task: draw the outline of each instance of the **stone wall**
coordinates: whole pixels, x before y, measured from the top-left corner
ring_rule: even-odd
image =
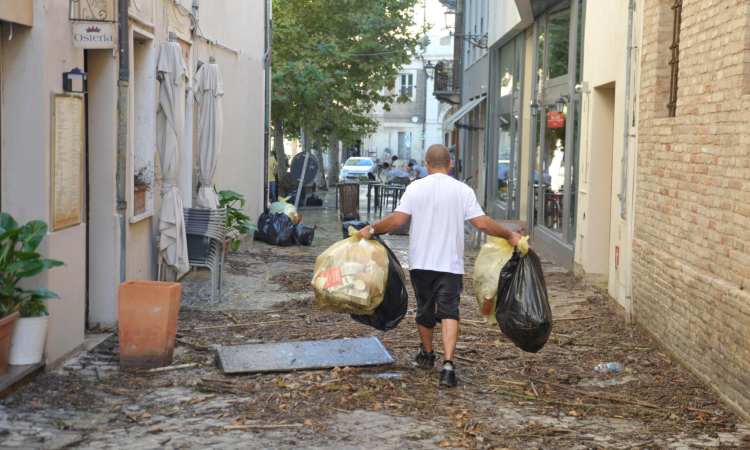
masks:
[[[668,111],[673,14],[673,0],[650,0],[645,3],[641,75],[634,270],[634,311],[636,319],[659,339],[669,351],[715,388],[729,404],[750,418],[750,289],[750,98],[747,94],[750,83],[750,4],[743,0],[683,0],[676,117],[668,117]]]

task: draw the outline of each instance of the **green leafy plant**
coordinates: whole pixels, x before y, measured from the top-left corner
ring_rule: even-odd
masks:
[[[242,209],[246,202],[244,196],[236,192],[228,190],[218,192],[220,208],[227,208],[227,217],[225,225],[227,229],[227,237],[230,243],[230,250],[237,251],[241,244],[242,237],[255,231],[257,228],[252,222],[249,216],[244,213]]]
[[[20,310],[22,317],[34,317],[48,314],[44,300],[58,298],[55,293],[46,289],[24,289],[19,286],[20,280],[33,277],[48,269],[64,265],[61,261],[43,258],[37,251],[48,230],[46,223],[36,220],[20,226],[10,214],[0,212],[0,317],[4,317]]]

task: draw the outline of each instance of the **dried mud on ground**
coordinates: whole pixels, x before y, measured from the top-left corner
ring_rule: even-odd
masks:
[[[24,446],[43,441],[38,448],[63,448],[47,443],[66,442],[77,448],[508,448],[750,448],[750,429],[718,401],[716,395],[668,357],[647,336],[616,313],[601,293],[546,264],[545,271],[555,321],[550,341],[539,354],[524,354],[505,339],[499,329],[487,327],[478,313],[471,278],[473,256],[468,252],[457,363],[461,385],[453,390],[437,389],[437,371],[417,370],[411,362],[419,341],[414,324],[414,297],[410,287],[410,311],[398,329],[383,334],[353,321],[346,315],[317,311],[309,285],[316,255],[341,234],[337,225],[328,223],[319,229],[314,248],[277,248],[258,243],[228,256],[227,271],[237,282],[221,304],[207,305],[197,297],[184,304],[180,317],[173,370],[158,372],[119,372],[116,335],[57,370],[42,374],[0,403],[0,446]],[[213,346],[265,342],[356,337],[378,335],[397,361],[393,366],[224,377],[215,365]],[[594,365],[612,360],[624,364],[623,373],[604,375],[593,372]],[[387,241],[405,263],[406,239],[396,236]],[[274,302],[260,298],[273,292]]]
[[[7,409],[62,408],[110,412],[108,425],[126,429],[145,426],[154,437],[165,431],[152,418],[193,417],[210,424],[200,432],[218,435],[240,431],[259,434],[281,429],[302,447],[335,443],[342,418],[365,411],[413,420],[402,436],[406,449],[416,423],[430,425],[413,435],[413,446],[469,448],[661,448],[676,444],[698,447],[748,448],[750,432],[698,381],[654,346],[651,340],[612,311],[603,296],[562,273],[548,273],[547,281],[556,316],[553,333],[547,346],[538,354],[524,354],[504,338],[498,328],[488,328],[478,314],[471,290],[471,276],[467,276],[462,312],[462,335],[458,349],[459,389],[437,389],[437,371],[416,370],[410,362],[419,342],[414,325],[414,304],[398,329],[382,334],[351,320],[348,316],[318,311],[307,286],[313,271],[308,258],[292,273],[274,275],[274,281],[299,298],[267,311],[212,311],[183,309],[180,316],[175,366],[182,369],[157,373],[123,373],[116,370],[117,354],[116,336],[109,339],[80,364],[85,367],[45,374],[4,402]],[[214,364],[212,346],[256,342],[342,338],[377,334],[398,361],[392,367],[352,368],[280,374],[223,376]],[[619,360],[626,369],[617,375],[600,375],[591,370],[597,363]],[[261,259],[284,250],[258,246],[248,250]],[[232,268],[249,255],[236,254],[229,257]],[[221,407],[204,408],[219,399]],[[169,400],[175,389],[180,401]],[[369,436],[371,443],[377,443],[378,436]],[[85,368],[96,367],[93,376]]]

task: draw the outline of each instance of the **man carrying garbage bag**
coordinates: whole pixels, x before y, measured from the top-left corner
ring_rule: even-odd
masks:
[[[466,220],[486,234],[506,239],[513,246],[517,245],[521,238],[519,234],[509,230],[487,216],[480,206],[472,189],[448,175],[451,165],[451,158],[448,149],[442,145],[432,145],[426,153],[428,176],[412,183],[408,186],[395,212],[376,223],[359,231],[362,237],[368,239],[377,234],[384,234],[400,228],[411,219],[410,230],[409,259],[410,273],[417,300],[417,326],[422,342],[415,359],[418,366],[425,369],[433,369],[435,361],[432,339],[433,329],[437,322],[441,322],[444,351],[444,362],[439,379],[439,386],[452,387],[457,385],[456,369],[453,359],[459,332],[459,302],[463,284],[464,262],[464,228]]]

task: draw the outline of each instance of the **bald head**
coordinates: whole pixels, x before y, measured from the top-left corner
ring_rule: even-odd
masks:
[[[436,144],[429,147],[426,153],[425,159],[428,166],[428,170],[431,172],[435,171],[440,172],[447,172],[450,168],[451,160],[450,153],[447,147],[441,144]]]

